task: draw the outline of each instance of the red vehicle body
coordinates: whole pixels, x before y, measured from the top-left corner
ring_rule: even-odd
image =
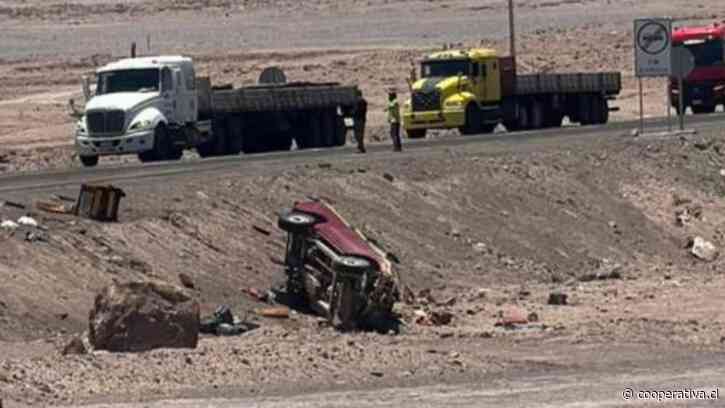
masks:
[[[385,252],[349,223],[328,203],[318,200],[295,203],[294,207],[281,213],[278,220],[278,226],[288,233],[285,258],[286,292],[304,306],[328,318],[335,325],[345,330],[357,327],[374,326],[377,318],[391,315],[394,303],[399,300],[399,276],[394,272]]]
[[[705,27],[681,27],[674,30],[673,35],[673,47],[682,46],[691,51],[695,58],[695,68],[684,81],[684,92],[680,92],[677,79],[671,78],[670,82],[672,101],[672,106],[679,110],[679,99],[682,94],[685,110],[690,107],[695,114],[714,112],[718,105],[725,105],[725,24],[716,23]]]

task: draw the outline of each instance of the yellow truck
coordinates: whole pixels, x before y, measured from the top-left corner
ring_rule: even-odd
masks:
[[[537,74],[517,75],[515,59],[508,57],[499,57],[495,50],[485,49],[447,50],[430,54],[421,62],[421,78],[412,84],[411,97],[403,106],[403,126],[409,138],[424,138],[428,129],[458,129],[464,135],[491,133],[501,123],[510,131],[537,129],[562,126],[563,118],[567,116],[570,122],[584,125],[603,124],[608,121],[611,108],[608,101],[615,99],[621,90],[621,72],[554,74]]]

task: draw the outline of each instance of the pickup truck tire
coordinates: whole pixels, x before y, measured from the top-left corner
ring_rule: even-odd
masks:
[[[296,234],[303,234],[308,232],[310,228],[317,223],[317,219],[313,216],[308,214],[297,212],[289,212],[291,213],[282,214],[278,219],[278,227],[286,232]]]
[[[406,130],[407,137],[410,139],[421,139],[426,137],[427,129],[408,129],[410,130]]]
[[[80,160],[83,166],[86,167],[96,167],[99,161],[99,156],[80,156]]]
[[[333,269],[338,272],[345,274],[359,275],[369,270],[372,266],[371,262],[368,259],[356,256],[343,256],[333,261]]]

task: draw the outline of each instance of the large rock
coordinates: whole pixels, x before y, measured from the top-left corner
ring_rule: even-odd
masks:
[[[107,350],[115,352],[139,352],[159,348],[195,348],[198,342],[200,318],[200,310],[198,302],[192,299],[184,290],[166,283],[150,281],[110,285],[96,297],[94,306],[89,317],[89,340],[94,349]]]

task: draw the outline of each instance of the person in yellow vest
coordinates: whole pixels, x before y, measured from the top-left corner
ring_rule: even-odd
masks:
[[[400,136],[400,107],[397,98],[396,90],[390,90],[388,94],[388,104],[386,109],[390,126],[390,134],[394,147],[394,151],[398,152],[402,151],[402,146]]]

